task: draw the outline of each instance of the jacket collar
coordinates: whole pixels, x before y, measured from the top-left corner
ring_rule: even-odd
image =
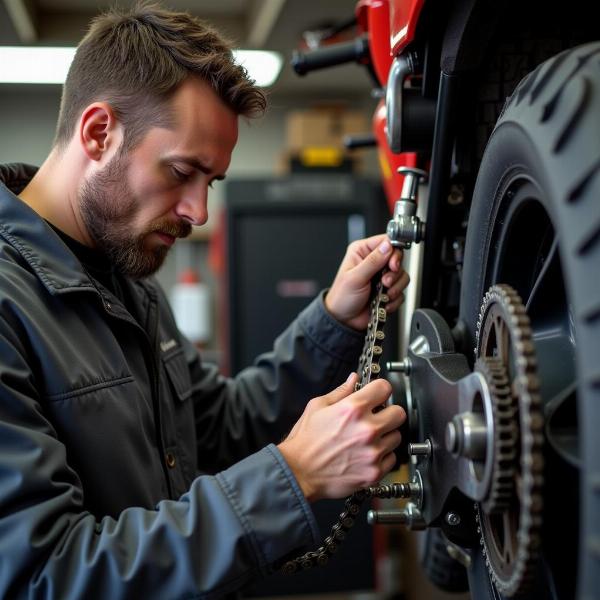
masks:
[[[0,165],[0,238],[15,249],[28,264],[51,294],[86,289],[96,291],[96,287],[83,269],[79,261],[47,223],[34,211],[17,197],[38,170],[34,166],[22,164]]]

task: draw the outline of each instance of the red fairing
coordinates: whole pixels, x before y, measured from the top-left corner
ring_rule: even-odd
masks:
[[[392,55],[395,56],[399,54],[407,44],[414,39],[415,32],[418,19],[425,0],[390,0],[390,44]]]
[[[359,29],[364,33],[368,32],[369,36],[370,56],[372,64],[379,82],[382,87],[386,87],[389,71],[391,66],[392,58],[389,42],[390,38],[390,23],[389,0],[361,0],[357,3],[356,10],[356,15]]]
[[[357,21],[357,25],[359,32],[363,34],[368,33],[368,13],[372,0],[358,0],[355,7],[355,14]]]
[[[391,32],[390,27],[391,18],[390,7],[398,4],[418,6],[413,12],[415,22],[423,1],[415,0],[411,1],[385,0],[359,0],[356,5],[355,13],[357,20],[357,25],[360,33],[369,33],[370,59],[381,87],[386,87],[393,56],[390,47]],[[373,116],[372,128],[376,139],[379,163],[382,180],[390,213],[393,213],[396,201],[400,198],[404,179],[397,171],[400,166],[417,167],[417,155],[413,153],[393,154],[389,148],[386,135],[386,111],[385,100],[381,99]],[[414,36],[414,24],[410,33]]]
[[[382,99],[379,103],[373,117],[373,131],[377,141],[377,146],[378,156],[382,180],[390,213],[393,213],[396,201],[400,198],[404,179],[397,171],[399,167],[404,166],[417,167],[417,157],[416,153],[404,153],[396,154],[391,152],[388,145],[385,132],[386,116],[386,112],[385,101]]]

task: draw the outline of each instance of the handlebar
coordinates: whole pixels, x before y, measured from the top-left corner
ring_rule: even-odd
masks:
[[[353,134],[343,137],[343,143],[344,147],[348,149],[355,149],[362,148],[373,147],[377,146],[377,142],[375,136],[372,134]]]
[[[293,53],[291,64],[295,72],[299,75],[304,75],[308,72],[328,67],[351,62],[361,62],[369,56],[369,47],[368,36],[364,35],[350,41],[320,48],[304,53],[296,51]]]

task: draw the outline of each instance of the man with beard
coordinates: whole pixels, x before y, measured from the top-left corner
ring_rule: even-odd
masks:
[[[397,406],[382,407],[390,393],[390,384],[380,379],[354,393],[355,369],[368,319],[370,279],[386,266],[391,310],[398,308],[408,279],[385,235],[352,243],[329,290],[316,298],[275,342],[274,349],[232,380],[222,377],[177,330],[163,293],[151,275],[160,267],[171,245],[207,220],[207,187],[225,176],[237,138],[239,116],[252,117],[264,110],[265,97],[233,60],[230,48],[211,28],[186,15],[143,5],[127,13],[113,12],[96,19],[80,45],[65,84],[55,144],[39,170],[25,165],[4,165],[0,170],[0,480],[0,598],[217,598],[239,589],[252,578],[272,572],[286,559],[320,544],[309,503],[320,498],[340,498],[381,479],[392,467],[404,412]]]

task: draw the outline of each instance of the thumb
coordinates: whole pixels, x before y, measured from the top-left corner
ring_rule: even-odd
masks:
[[[357,377],[356,373],[352,372],[344,383],[339,386],[324,396],[327,404],[331,405],[336,403],[349,395],[354,392],[354,389]]]
[[[380,271],[384,268],[392,253],[393,247],[387,238],[383,238],[385,239],[373,250],[367,255],[365,259],[358,264],[355,268],[355,272],[363,279],[367,281],[371,279]]]

